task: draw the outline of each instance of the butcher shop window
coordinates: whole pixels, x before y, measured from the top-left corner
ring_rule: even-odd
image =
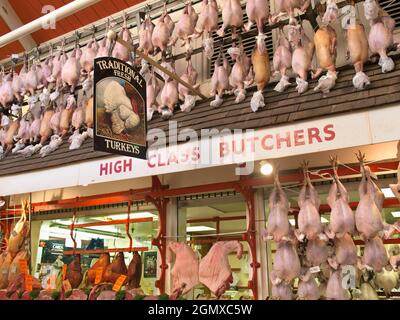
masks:
[[[378,1],[380,5],[396,22],[396,28],[399,28],[400,26],[400,1],[396,0],[378,0]]]
[[[40,230],[38,238],[32,240],[37,245],[32,256],[32,263],[34,276],[39,279],[44,289],[59,290],[63,264],[70,264],[75,257],[72,253],[74,249],[74,242],[69,231],[73,218],[66,218],[43,221],[34,221],[31,228]],[[75,228],[74,237],[76,244],[76,253],[84,252],[80,255],[80,262],[83,278],[81,286],[86,287],[91,285],[85,280],[88,271],[99,259],[101,254],[110,249],[129,249],[130,241],[126,229],[126,224],[107,224],[116,221],[123,221],[127,220],[127,213],[118,214],[95,216],[79,217],[75,223],[80,227]],[[146,252],[139,251],[143,268],[140,284],[145,294],[150,295],[155,294],[155,283],[156,277],[150,268],[156,269],[156,265],[151,267],[147,257],[151,255],[157,255],[157,248],[152,245],[152,239],[158,234],[158,215],[152,212],[130,213],[130,219],[139,219],[144,222],[129,223],[129,233],[132,238],[132,248],[147,248]],[[133,253],[124,251],[124,261],[127,268],[133,259]],[[118,253],[110,252],[111,263]],[[147,266],[143,265],[147,261]]]

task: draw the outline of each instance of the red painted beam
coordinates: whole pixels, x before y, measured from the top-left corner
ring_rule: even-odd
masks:
[[[134,248],[121,248],[107,249],[87,250],[75,250],[64,251],[63,254],[66,255],[74,255],[81,254],[79,255],[88,254],[93,254],[110,253],[129,252],[143,252],[148,251],[148,247],[138,247]]]
[[[112,221],[108,221],[91,223],[81,224],[75,224],[72,228],[72,225],[69,226],[70,229],[83,228],[98,226],[113,225],[126,224],[127,222],[127,220],[114,220]],[[152,218],[148,217],[150,218],[145,218],[129,219],[129,223],[151,222],[153,221],[153,218]]]

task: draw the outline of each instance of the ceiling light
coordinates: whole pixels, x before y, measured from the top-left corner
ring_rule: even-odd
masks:
[[[289,219],[290,224],[293,226],[295,226],[295,219]]]
[[[324,217],[321,217],[321,222],[323,223],[327,223],[330,221]]]
[[[385,198],[394,198],[395,196],[390,188],[384,188],[382,189],[381,189],[384,194]]]
[[[400,211],[394,211],[390,213],[393,215],[392,216],[396,218],[400,218]]]
[[[264,175],[268,175],[272,174],[273,170],[273,166],[267,161],[261,161],[260,164],[260,172]]]
[[[157,220],[159,216],[150,212],[138,212],[136,213],[131,213],[130,216],[131,219],[149,218],[153,218],[155,220]],[[127,219],[127,213],[123,214],[119,214],[106,216],[105,219],[109,221],[110,220],[122,220]]]
[[[215,231],[216,229],[211,227],[205,226],[190,226],[186,228],[187,232],[196,232],[211,231]]]

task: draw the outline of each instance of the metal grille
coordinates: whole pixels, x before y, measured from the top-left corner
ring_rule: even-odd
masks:
[[[216,198],[232,197],[237,195],[237,192],[235,191],[229,191],[225,192],[220,192],[204,194],[199,194],[182,196],[178,197],[178,201],[193,200],[207,199]]]
[[[212,77],[214,70],[214,63],[218,56],[220,48],[220,41],[223,39],[214,32],[213,34],[214,44],[214,54],[210,62],[209,69],[209,77]],[[246,37],[246,34],[242,39],[244,50],[248,57],[251,57],[251,54],[256,43],[256,39],[254,36]],[[269,53],[270,61],[273,57],[273,45],[272,30],[265,33],[267,37],[265,41],[267,49]],[[228,49],[231,47],[231,43],[223,45],[223,51],[232,67],[234,63],[229,55],[226,54]],[[231,30],[227,30],[224,35],[224,39],[230,39],[232,34]],[[244,13],[243,20],[245,25],[248,21],[248,18],[245,12],[245,5],[242,6]],[[255,24],[254,24],[249,32],[250,34],[254,34],[254,32],[257,28]],[[222,16],[219,12],[219,24],[218,22],[219,29],[222,25]],[[239,35],[241,31],[237,31]]]
[[[396,22],[396,28],[400,28],[400,1],[398,0],[378,0],[378,1],[380,5]]]

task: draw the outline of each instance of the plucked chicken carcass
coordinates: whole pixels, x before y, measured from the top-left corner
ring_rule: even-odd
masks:
[[[265,40],[266,36],[264,34],[260,34],[255,38],[257,39],[255,47],[252,54],[252,60],[254,75],[254,81],[257,85],[257,91],[254,93],[250,103],[251,108],[253,112],[256,112],[259,108],[263,108],[265,105],[263,92],[270,80],[271,73],[270,68],[269,54],[265,44]]]
[[[72,288],[75,289],[79,287],[83,279],[81,264],[81,257],[79,254],[75,255],[71,263],[68,265],[65,279],[68,280]]]
[[[240,0],[223,0],[222,7],[222,18],[223,24],[221,28],[216,32],[220,37],[224,36],[226,28],[231,27],[232,29],[232,39],[236,39],[236,34],[237,28],[241,28],[243,25],[243,12],[241,7]]]
[[[294,72],[297,76],[296,81],[297,85],[296,89],[299,94],[304,93],[308,88],[308,84],[307,79],[309,70],[311,69],[314,52],[314,44],[306,35],[301,25],[289,25],[288,37],[292,47],[292,68]]]
[[[154,46],[152,41],[152,37],[154,29],[154,25],[148,12],[147,12],[144,20],[139,29],[139,45],[138,50],[143,52],[147,56],[153,53],[154,49]],[[148,68],[148,63],[144,60],[142,60],[142,67],[139,73],[143,76],[147,73],[149,66]]]
[[[355,265],[357,262],[357,249],[352,238],[350,234],[346,234],[339,238],[335,238],[335,251],[334,255],[328,258],[329,263],[332,268],[337,269],[341,265]]]
[[[353,84],[355,88],[361,90],[370,84],[370,81],[368,77],[364,72],[364,65],[368,60],[368,53],[369,49],[368,45],[368,41],[366,33],[365,28],[361,21],[356,18],[353,12],[355,12],[355,9],[345,13],[345,17],[349,17],[342,26],[344,26],[347,43],[347,60],[349,58],[354,67],[356,74],[353,78]],[[355,24],[352,22],[355,21]]]
[[[380,59],[379,64],[382,68],[382,72],[384,73],[392,71],[395,67],[395,65],[393,61],[387,54],[388,49],[393,46],[394,42],[393,38],[393,34],[395,27],[395,20],[393,19],[379,7],[378,3],[374,0],[364,0],[364,6],[365,16],[371,26],[368,38],[369,47],[373,55],[379,55]]]
[[[199,280],[206,286],[219,298],[229,287],[233,280],[232,273],[229,263],[228,258],[229,253],[235,252],[238,259],[241,259],[243,251],[243,245],[238,241],[227,241],[223,242],[216,242],[205,257],[201,261],[199,265]]]
[[[272,292],[271,300],[293,300],[293,294],[291,285],[281,282],[283,283],[277,284],[273,284],[272,287],[271,294]]]
[[[12,150],[15,144],[14,137],[17,136],[20,127],[21,113],[21,106],[17,105],[12,105],[11,107],[12,115],[13,119],[9,122],[7,130],[5,134],[4,141],[4,146],[6,147],[4,151],[4,156],[7,156]]]
[[[317,239],[308,240],[306,248],[306,257],[307,265],[311,267],[314,266],[318,266],[323,263],[327,261],[329,253],[326,241],[316,238]]]
[[[96,58],[105,57],[109,56],[109,52],[111,47],[111,42],[107,35],[110,29],[110,21],[108,18],[106,25],[106,30],[105,34],[103,38],[98,44],[98,49],[97,53]]]
[[[381,272],[383,268],[388,266],[389,260],[388,255],[381,238],[376,237],[367,240],[365,246],[364,251],[364,255],[359,259],[358,263],[358,267],[362,270],[366,268],[368,269],[372,269],[376,272]]]
[[[285,35],[281,27],[279,31],[279,36],[277,44],[273,58],[273,66],[275,73],[280,73],[281,78],[277,85],[275,86],[274,90],[278,92],[282,92],[286,90],[290,86],[289,77],[287,74],[287,70],[291,68],[292,60],[292,52],[290,44]]]
[[[314,38],[315,50],[317,58],[320,68],[312,75],[315,80],[325,69],[328,73],[319,79],[318,85],[314,89],[314,91],[322,91],[323,93],[327,93],[335,86],[337,78],[336,66],[337,48],[337,38],[336,31],[329,25],[321,26],[316,32]]]
[[[300,209],[298,217],[298,223],[299,229],[296,235],[301,242],[306,238],[310,240],[318,237],[322,238],[321,234],[323,230],[319,213],[320,201],[318,193],[312,184],[309,176],[308,169],[308,163],[304,163],[303,167],[304,175],[304,181],[303,186],[300,192],[298,202]]]
[[[106,113],[111,114],[112,130],[114,134],[120,134],[125,131],[132,131],[139,125],[140,119],[133,109],[132,102],[127,95],[125,90],[120,83],[111,79],[106,81],[102,81],[99,85],[99,92],[103,93],[99,96],[97,101],[100,106],[104,106]]]
[[[10,266],[8,276],[8,282],[11,283],[13,282],[20,273],[20,261],[22,260],[29,261],[29,255],[28,251],[24,250],[20,250],[13,260]]]
[[[15,225],[13,230],[10,235],[8,240],[7,241],[7,251],[13,256],[11,257],[15,257],[20,250],[29,231],[29,223],[27,220],[27,213],[29,210],[28,204],[25,201],[23,204],[23,208],[20,219],[18,221]]]
[[[225,56],[224,56],[221,51],[214,65],[214,71],[213,75],[211,79],[211,90],[210,95],[215,96],[215,100],[210,102],[210,106],[215,108],[221,106],[223,102],[222,98],[225,93],[229,88],[229,76],[231,68]]]
[[[67,59],[67,57],[64,50],[64,43],[62,43],[61,47],[58,51],[54,57],[52,61],[52,65],[53,65],[51,77],[46,80],[51,83],[60,83],[62,80],[62,73],[63,67]]]
[[[270,21],[274,25],[280,18],[285,16],[288,15],[290,19],[289,18],[289,23],[292,24],[296,24],[295,14],[295,10],[298,9],[303,12],[307,11],[307,10],[311,3],[311,0],[275,0],[276,7],[277,11],[277,13],[271,16]]]
[[[123,45],[117,42],[112,53],[112,56],[123,61],[129,61],[130,59],[130,51]],[[132,43],[132,37],[127,25],[127,18],[125,13],[124,11],[123,18],[123,26],[119,34],[119,38],[129,43]]]
[[[17,142],[12,150],[12,154],[16,154],[19,150],[24,149],[27,144],[29,143],[30,139],[30,127],[31,123],[30,119],[31,117],[30,113],[26,113],[25,115],[21,117],[20,122],[19,129],[17,134],[14,138],[15,142],[16,140]],[[28,98],[31,99],[32,97]]]
[[[12,89],[14,96],[17,100],[17,101],[21,103],[23,99],[23,96],[25,92],[25,89],[23,81],[20,76],[15,70],[15,67],[13,67],[12,74]]]
[[[264,24],[268,21],[269,15],[269,4],[267,0],[248,0],[246,6],[246,11],[249,21],[244,27],[246,31],[250,31],[253,24],[256,23],[258,31],[258,36],[264,34]]]
[[[163,52],[165,53],[168,47],[175,25],[171,18],[167,12],[166,3],[164,3],[164,9],[162,15],[156,23],[152,35],[152,42],[155,48],[159,48]]]
[[[204,33],[205,37],[203,41],[203,45],[205,53],[208,59],[211,59],[214,53],[214,46],[212,36],[212,32],[218,30],[218,5],[216,0],[203,0],[201,10],[198,21],[198,26],[196,29],[197,37]]]
[[[154,69],[152,69],[149,73],[149,77],[146,81],[146,90],[147,112],[147,119],[149,122],[152,118],[154,113],[159,111],[159,107],[157,99],[157,97],[159,93],[161,88],[160,87],[159,82],[155,74]]]
[[[30,94],[30,95],[34,95],[39,85],[39,74],[38,70],[39,68],[37,63],[36,61],[31,64],[31,65],[24,79],[25,88],[26,92]]]
[[[377,273],[376,272],[375,281],[377,287],[383,289],[387,297],[390,297],[392,290],[398,287],[399,281],[399,273],[395,271],[391,270],[392,271],[388,271],[384,268],[381,272]]]
[[[182,41],[182,46],[185,46],[186,52],[191,52],[192,50],[190,43],[191,39],[195,36],[195,29],[198,19],[198,15],[194,9],[192,5],[191,0],[189,0],[185,3],[185,7],[176,25],[176,36],[172,38],[169,44],[173,46],[176,42],[178,38]]]
[[[127,276],[128,272],[124,259],[124,255],[123,252],[119,252],[115,257],[112,263],[107,266],[104,273],[103,278],[103,282],[108,282],[114,284],[118,278],[122,275],[123,275]]]
[[[341,269],[339,269],[334,271],[332,270],[327,284],[326,291],[326,299],[329,300],[349,300],[349,297],[347,291],[344,287],[343,285],[343,281],[341,271]]]
[[[336,237],[341,237],[348,233],[352,234],[355,229],[355,221],[354,214],[349,205],[349,197],[347,191],[344,186],[341,182],[337,173],[338,167],[338,162],[337,157],[331,157],[331,161],[333,168],[333,182],[328,195],[327,201],[331,209],[329,229],[328,236],[333,239],[336,235]]]
[[[275,256],[273,267],[271,274],[271,282],[274,284],[278,284],[282,282],[289,284],[297,277],[300,275],[301,267],[299,257],[295,247],[290,241],[282,241],[278,243],[277,250]]]
[[[133,254],[133,255],[132,259],[128,267],[127,278],[127,288],[132,289],[136,289],[140,288],[140,283],[142,275],[142,262],[140,254],[136,251]]]
[[[12,103],[14,99],[14,91],[12,87],[12,74],[10,73],[3,77],[2,82],[0,86],[0,103],[3,108],[7,108]]]
[[[195,286],[199,283],[199,258],[193,250],[185,243],[171,242],[168,246],[170,253],[169,257],[170,259],[170,264],[172,261],[172,254],[176,255],[175,256],[175,262],[171,272],[173,282],[172,295],[177,297],[185,294],[191,290]],[[219,258],[219,256],[215,256],[214,258]],[[209,276],[208,274],[205,275]]]
[[[100,283],[102,282],[103,276],[105,272],[106,268],[110,263],[110,258],[109,253],[105,253],[101,254],[99,259],[88,271],[86,280],[88,285],[89,284],[94,285],[95,283],[96,278],[97,270],[101,268],[102,272],[101,271],[102,275],[100,279]]]
[[[80,59],[82,55],[82,51],[79,47],[78,41],[76,41],[75,48],[70,54],[62,67],[61,73],[61,77],[64,84],[71,86],[70,92],[74,94],[75,88],[79,83],[81,72],[81,68]]]
[[[92,37],[89,41],[86,47],[83,51],[82,55],[80,58],[80,64],[82,69],[82,73],[87,74],[88,74],[93,71],[94,65],[94,60],[96,57],[98,53],[99,47],[95,38],[95,34],[94,33]]]
[[[336,0],[327,0],[326,3],[326,9],[324,15],[322,16],[322,20],[323,24],[327,25],[333,23],[337,21],[339,14],[339,9],[336,3]]]
[[[161,116],[163,120],[167,120],[171,118],[173,114],[174,107],[178,102],[179,95],[178,88],[178,82],[174,79],[165,74],[164,75],[164,85],[161,91],[160,98],[161,98],[160,105]],[[171,72],[175,73],[175,65],[174,60],[168,63],[164,62],[163,65]]]
[[[362,178],[359,188],[360,200],[355,213],[355,221],[356,227],[359,232],[365,239],[369,239],[373,238],[381,232],[384,228],[381,213],[377,203],[380,204],[381,200],[381,196],[379,196],[379,201],[376,197],[376,189],[377,187],[372,180],[370,168],[364,165],[365,155],[362,155],[360,151],[357,157],[360,163]]]
[[[363,282],[360,287],[361,292],[360,299],[361,300],[379,300],[378,294],[377,293],[375,289],[370,282]]]
[[[265,240],[273,240],[277,242],[282,240],[286,241],[290,239],[288,239],[290,229],[290,225],[288,217],[289,203],[286,195],[282,188],[280,183],[278,174],[276,174],[274,181],[274,187],[270,195],[269,200],[269,213],[268,222],[267,226]]]
[[[229,85],[233,88],[235,96],[236,96],[235,103],[239,103],[243,102],[246,97],[245,82],[249,74],[249,66],[246,61],[247,57],[243,49],[242,45],[238,47],[232,47],[228,49],[228,53],[231,57],[234,62],[235,62],[232,68],[231,72],[229,76]]]
[[[301,274],[299,278],[300,278],[298,285],[298,289],[297,296],[298,294],[298,299],[303,300],[319,300],[320,296],[320,292],[319,287],[315,278],[313,274],[308,270],[307,271],[303,269]]]
[[[196,100],[196,96],[191,95],[191,91],[187,88],[181,84],[179,84],[178,87],[179,98],[185,102],[179,106],[183,112],[190,112],[193,108],[195,105]],[[186,69],[184,73],[181,77],[181,79],[192,86],[193,88],[198,89],[200,85],[196,84],[197,80],[198,74],[194,67],[193,66],[190,57],[187,61],[187,65]]]

